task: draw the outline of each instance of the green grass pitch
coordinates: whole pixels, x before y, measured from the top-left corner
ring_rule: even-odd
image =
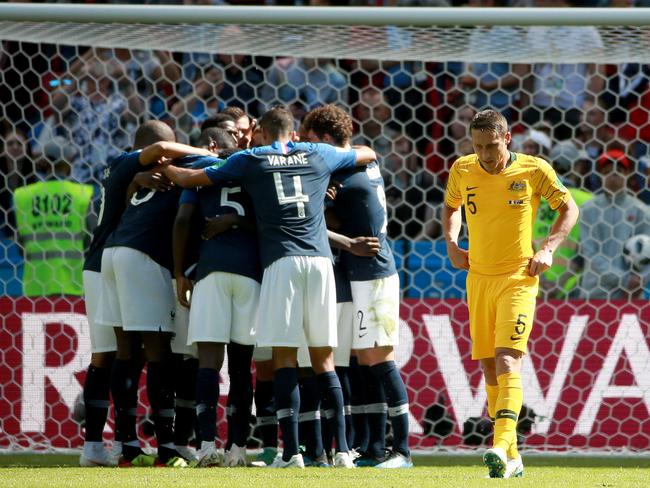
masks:
[[[650,456],[634,458],[606,457],[602,458],[561,456],[546,457],[538,456],[525,456],[526,471],[523,479],[501,480],[485,479],[486,469],[480,465],[480,456],[419,456],[414,458],[415,468],[408,470],[381,470],[370,468],[347,470],[330,469],[274,470],[260,468],[232,469],[215,468],[207,469],[133,468],[126,469],[104,468],[82,468],[74,467],[79,457],[70,455],[0,454],[0,487],[40,487],[77,487],[82,488],[117,487],[246,487],[251,486],[268,488],[283,487],[308,488],[315,487],[334,488],[343,487],[366,488],[419,488],[424,487],[447,488],[466,488],[501,485],[506,486],[546,488],[580,487],[609,488],[650,486]]]

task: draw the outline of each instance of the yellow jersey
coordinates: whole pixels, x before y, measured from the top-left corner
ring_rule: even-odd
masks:
[[[537,209],[542,195],[555,211],[570,198],[569,192],[559,180],[551,166],[544,159],[512,152],[509,164],[500,174],[492,175],[484,170],[475,154],[467,155],[456,160],[450,171],[446,189],[445,204],[454,210],[464,205],[469,237],[469,263],[471,272],[486,275],[504,275],[524,270],[533,254],[533,228]]]

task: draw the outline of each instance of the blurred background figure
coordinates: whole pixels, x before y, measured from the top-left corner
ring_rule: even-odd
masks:
[[[76,157],[76,152],[65,139],[58,137],[43,146],[43,158],[49,165],[50,170],[45,180],[32,183],[16,189],[14,195],[18,241],[23,251],[24,260],[23,291],[24,295],[30,297],[57,295],[72,295],[79,296],[83,295],[82,272],[84,252],[89,241],[92,224],[90,221],[93,186],[70,181],[71,163]]]

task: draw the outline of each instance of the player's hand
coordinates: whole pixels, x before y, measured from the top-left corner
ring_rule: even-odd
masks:
[[[463,249],[459,247],[457,243],[447,243],[447,253],[453,267],[459,269],[469,270],[469,255],[468,251]]]
[[[339,181],[331,180],[326,191],[326,199],[333,201],[335,200],[339,189],[343,186],[342,185]]]
[[[204,226],[201,237],[205,240],[209,240],[216,236],[229,230],[237,223],[237,216],[234,214],[225,214],[212,217],[206,217]]]
[[[375,257],[379,252],[381,248],[378,238],[374,237],[358,237],[350,239],[350,245],[349,252],[357,256],[364,257]]]
[[[172,188],[173,184],[164,174],[157,172],[146,171],[136,174],[134,180],[138,186],[155,190],[156,191],[166,191]]]
[[[162,157],[157,161],[158,165],[165,166],[166,166],[170,165],[173,161],[173,159],[171,158],[166,157]]]
[[[180,304],[188,309],[190,306],[190,300],[191,294],[193,290],[193,284],[191,280],[181,274],[180,276],[176,276],[176,285],[177,297]]]
[[[528,268],[528,272],[530,276],[535,276],[540,275],[550,268],[553,262],[553,255],[551,251],[547,249],[541,249],[530,259]]]

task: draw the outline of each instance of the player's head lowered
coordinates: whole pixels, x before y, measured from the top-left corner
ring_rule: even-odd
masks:
[[[163,122],[154,120],[150,120],[143,123],[136,131],[134,141],[134,149],[142,149],[157,142],[163,141],[170,142],[176,142],[176,137],[174,131],[170,126]]]
[[[259,120],[259,126],[262,133],[262,139],[265,144],[270,144],[276,141],[288,142],[294,140],[296,136],[294,128],[294,119],[292,114],[285,106],[278,106],[270,108]]]
[[[312,110],[304,117],[301,127],[301,131],[309,142],[324,142],[336,146],[344,147],[348,145],[351,139],[353,132],[353,124],[350,115],[336,105],[330,104]]]
[[[236,127],[236,121],[231,115],[222,113],[217,113],[202,122],[200,129],[201,133],[205,130],[209,128],[217,127],[222,129],[226,131],[237,144],[238,140],[238,131]]]
[[[231,134],[224,129],[217,127],[209,127],[201,132],[198,143],[199,146],[207,149],[219,155],[228,150],[232,150],[237,149],[237,145]]]
[[[510,156],[508,149],[508,145],[511,140],[511,134],[508,130],[508,123],[504,116],[498,112],[493,110],[487,109],[476,113],[470,122],[469,129],[472,142],[473,148],[481,164],[485,169],[489,171],[501,168],[506,164]]]
[[[232,117],[235,121],[237,132],[238,146],[242,149],[246,149],[250,147],[253,134],[257,121],[248,116],[241,108],[234,106],[228,106],[221,111],[221,113]]]

